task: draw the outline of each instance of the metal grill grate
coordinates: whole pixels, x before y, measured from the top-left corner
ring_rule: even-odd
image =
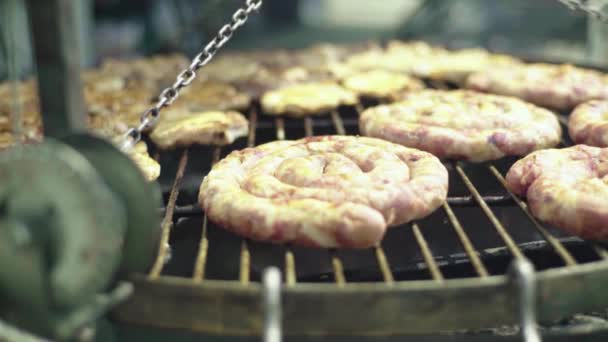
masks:
[[[547,253],[555,253],[559,258],[562,265],[570,266],[577,264],[577,260],[563,243],[569,243],[576,249],[586,248],[595,250],[595,255],[582,257],[583,261],[594,261],[605,257],[606,253],[599,246],[592,246],[575,238],[570,238],[558,233],[560,237],[555,237],[555,231],[545,227],[532,217],[523,201],[506,189],[503,175],[497,166],[492,164],[473,165],[461,162],[450,162],[446,164],[451,173],[451,183],[455,180],[454,175],[461,181],[468,193],[458,194],[451,187],[448,200],[438,212],[442,210],[466,257],[474,271],[472,276],[485,277],[491,274],[484,263],[482,249],[476,247],[457,214],[459,208],[478,208],[485,216],[503,244],[494,248],[506,247],[510,258],[523,258],[522,244],[526,247],[543,245],[542,250]],[[191,152],[187,149],[181,152],[177,170],[169,195],[162,226],[163,232],[157,259],[149,275],[149,279],[155,279],[162,275],[165,263],[168,258],[170,237],[173,226],[179,218],[199,215],[203,216],[202,230],[192,273],[192,278],[198,283],[206,278],[206,266],[215,260],[208,260],[211,240],[208,236],[209,229],[219,229],[211,226],[206,217],[195,203],[176,205],[183,178]],[[356,134],[356,118],[351,115],[344,120],[339,111],[333,111],[328,118],[306,118],[297,120],[287,119],[290,128],[299,129],[304,132],[303,136],[311,136],[315,134],[315,127],[321,127],[325,134]],[[440,260],[433,256],[433,251],[426,236],[429,229],[434,229],[420,222],[416,222],[394,230],[410,229],[421,255],[424,265],[419,265],[421,269],[426,269],[431,278],[439,282],[444,280]],[[504,207],[518,208],[528,220],[528,224],[535,228],[542,236],[542,240],[536,240],[517,242],[495,210]],[[274,127],[274,138],[279,140],[287,138],[286,119],[278,118],[258,117],[258,109],[254,106],[249,112],[250,130],[246,146],[255,146],[258,130],[267,130]],[[243,284],[248,284],[251,280],[252,253],[249,240],[241,240],[240,247],[238,280]],[[383,281],[390,284],[396,280],[384,244],[374,247],[373,252],[377,265],[377,271]],[[298,282],[296,256],[292,247],[288,245],[283,247],[284,253],[282,266],[286,285],[293,286]],[[341,254],[356,255],[355,251],[344,252],[332,250],[327,251],[336,284],[343,285],[348,280]],[[481,168],[486,170],[502,188],[502,194],[484,194],[484,189],[475,186],[474,181]],[[210,165],[218,161],[222,153],[227,153],[232,149],[223,151],[215,146],[212,150]],[[473,168],[475,175],[467,174],[467,168]],[[482,221],[483,217],[477,214],[476,218]],[[302,136],[289,136],[291,140]],[[364,109],[358,106],[356,113]],[[539,268],[547,268],[542,265],[535,265]],[[278,247],[269,245],[273,250]],[[222,259],[222,263],[231,262]]]
[[[447,202],[429,217],[413,223],[391,228],[380,245],[366,250],[324,250],[262,243],[239,238],[212,224],[196,203],[200,183],[212,164],[231,151],[279,139],[293,139],[315,135],[358,133],[358,115],[364,107],[360,105],[312,118],[288,119],[259,115],[259,106],[249,109],[250,130],[248,138],[227,147],[198,147],[157,155],[164,171],[161,178],[168,182],[161,241],[156,261],[148,274],[134,276],[138,290],[133,298],[116,313],[121,321],[160,327],[181,328],[200,332],[239,335],[259,334],[261,330],[260,281],[262,271],[269,266],[278,266],[284,274],[284,314],[286,334],[331,334],[385,335],[435,332],[442,330],[482,328],[517,322],[516,297],[506,276],[508,265],[517,258],[528,258],[538,271],[556,270],[539,274],[539,296],[561,296],[561,291],[568,290],[562,300],[548,301],[539,307],[541,318],[557,319],[569,314],[604,306],[608,301],[594,285],[608,280],[608,253],[605,249],[541,224],[531,216],[525,203],[506,189],[504,175],[516,158],[507,158],[491,163],[445,162],[451,178]],[[366,312],[365,316],[353,316],[353,312]],[[580,300],[580,292],[590,296]],[[417,308],[404,311],[404,306]],[[470,307],[479,307],[480,313]]]

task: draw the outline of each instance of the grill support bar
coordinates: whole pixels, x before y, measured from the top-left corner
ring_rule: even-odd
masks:
[[[202,234],[196,259],[193,274],[193,279],[198,282],[202,281],[204,278],[205,269],[208,250],[208,243],[207,233],[208,219],[206,213],[203,212],[203,219]],[[219,161],[221,153],[221,147],[214,147],[211,165],[212,166]]]
[[[458,174],[459,174],[465,185],[474,197],[501,237],[515,258],[524,258],[524,256],[520,249],[514,241],[513,239],[496,216],[483,199],[464,171],[460,165],[456,164],[454,166]]]
[[[161,225],[161,239],[159,245],[159,251],[154,264],[149,274],[149,279],[155,279],[159,277],[166,262],[170,248],[169,243],[169,238],[173,223],[173,218],[176,201],[180,190],[184,174],[188,161],[188,149],[185,149],[180,159],[179,164],[174,183],[171,190],[165,215]]]
[[[559,240],[553,236],[543,227],[542,227],[529,211],[526,204],[514,194],[510,191],[507,188],[506,180],[494,166],[490,166],[489,168],[492,173],[501,184],[509,193],[513,199],[543,236],[548,243],[553,247],[556,252],[562,259],[567,266],[571,266],[576,264],[576,260],[574,258],[567,250]]]
[[[443,282],[444,278],[436,262],[435,261],[431,251],[426,240],[421,232],[419,227],[417,223],[413,223],[411,226],[416,240],[419,246],[426,264],[433,279],[438,282]]]
[[[464,230],[462,226],[449,205],[450,204],[444,203],[443,208],[453,228],[458,236],[467,255],[477,274],[481,277],[486,277],[490,275],[476,252],[471,241]]]

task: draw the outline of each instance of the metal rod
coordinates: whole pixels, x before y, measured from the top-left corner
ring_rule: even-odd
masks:
[[[243,285],[248,285],[250,281],[250,254],[247,240],[242,240],[241,247],[240,257],[239,280]]]
[[[333,250],[330,250],[330,254],[334,276],[335,281],[338,286],[344,286],[346,283],[346,278],[344,272],[343,264],[342,262],[336,254],[335,250],[331,249]]]
[[[263,297],[264,321],[264,325],[263,342],[282,342],[282,319],[281,286],[281,272],[275,267],[270,267],[263,272],[263,289],[262,293]]]
[[[208,252],[207,226],[208,219],[205,214],[203,218],[202,232],[202,236],[200,241],[199,246],[198,252],[194,267],[193,278],[195,282],[199,282],[203,280],[205,275],[205,269]]]
[[[384,251],[382,247],[383,246],[379,246],[375,247],[375,253],[377,261],[378,261],[378,265],[382,274],[384,282],[388,284],[393,284],[394,280],[394,278],[391,269]]]
[[[193,275],[193,279],[197,282],[204,280],[205,267],[208,253],[208,243],[207,233],[208,219],[206,213],[203,216],[202,234],[201,239],[199,244],[199,248],[197,256],[195,263]],[[221,154],[221,147],[215,147],[213,151],[212,164],[211,166],[218,162]]]
[[[257,119],[257,110],[255,106],[251,106],[251,110],[249,112],[249,122],[248,143],[248,147],[252,147],[255,146],[256,137]]]
[[[285,276],[285,281],[288,286],[292,286],[296,284],[297,280],[295,264],[295,258],[293,253],[290,247],[288,245],[285,255],[285,267],[286,271]]]
[[[489,166],[489,169],[517,204],[524,212],[537,229],[543,236],[546,241],[551,245],[567,266],[572,266],[577,264],[576,260],[560,241],[548,232],[533,216],[528,209],[526,203],[520,199],[514,194],[508,190],[506,180],[494,166]]]
[[[481,277],[486,277],[490,275],[479,257],[473,246],[473,245],[462,226],[449,205],[450,204],[444,203],[443,208],[452,226],[459,238],[466,253],[470,260],[472,265],[477,273]]]
[[[521,251],[502,224],[495,215],[484,200],[463,170],[460,166],[456,164],[455,168],[458,173],[463,181],[465,185],[474,197],[501,237],[507,246],[514,257],[519,258],[525,257]]]
[[[308,137],[312,136],[314,135],[313,130],[313,122],[311,118],[309,117],[305,117],[304,120],[305,136]]]
[[[276,131],[276,136],[278,140],[285,140],[286,135],[285,134],[285,125],[284,120],[282,117],[278,117],[275,119]]]
[[[412,228],[417,242],[423,255],[424,260],[428,267],[430,273],[433,279],[438,282],[442,282],[444,278],[438,266],[435,261],[431,251],[426,241],[417,224],[413,222]]]
[[[600,257],[603,259],[608,259],[608,251],[603,247],[598,245],[594,245],[593,248],[598,255]]]
[[[537,288],[535,273],[533,264],[524,257],[515,259],[511,265],[509,275],[517,288],[519,293],[519,312],[522,337],[525,342],[541,342],[541,338],[538,329],[536,318],[536,286]]]
[[[473,196],[453,196],[447,198],[447,203],[454,206],[464,206],[477,205],[477,203]],[[513,202],[513,198],[508,195],[498,195],[496,196],[492,195],[487,196],[482,196],[482,197],[486,203],[496,205],[511,205]]]
[[[173,223],[173,216],[176,202],[180,189],[184,174],[188,161],[188,149],[185,149],[183,152],[179,162],[178,168],[168,201],[165,215],[161,224],[161,236],[158,254],[154,264],[149,274],[149,279],[155,279],[159,277],[165,264],[170,247],[168,242]]]
[[[333,110],[331,113],[331,117],[337,133],[339,135],[346,135],[346,133],[342,119],[340,116],[339,112],[337,110]]]

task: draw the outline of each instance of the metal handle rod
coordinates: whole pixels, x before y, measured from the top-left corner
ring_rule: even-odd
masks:
[[[279,269],[275,267],[270,267],[264,271],[263,278],[263,291],[262,295],[263,303],[264,323],[263,342],[282,342],[282,321],[281,298],[281,273]]]
[[[523,341],[528,342],[542,342],[538,329],[536,319],[536,285],[535,272],[533,264],[525,258],[516,258],[511,265],[509,274],[518,290],[519,298],[519,316]]]

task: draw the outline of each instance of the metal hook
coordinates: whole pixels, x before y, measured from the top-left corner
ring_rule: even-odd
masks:
[[[263,293],[262,293],[264,317],[264,323],[263,342],[282,342],[282,328],[281,323],[282,319],[281,302],[281,273],[279,269],[275,267],[270,267],[265,270],[263,276]]]
[[[531,262],[524,258],[518,258],[511,263],[509,275],[514,283],[517,287],[519,296],[519,316],[523,340],[526,342],[542,342],[538,329],[536,319],[536,283],[534,266]]]

